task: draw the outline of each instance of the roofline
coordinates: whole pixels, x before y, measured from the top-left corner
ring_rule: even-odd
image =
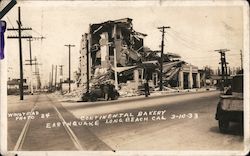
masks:
[[[126,19],[131,21],[131,23],[133,19],[129,18],[120,18],[122,19],[110,20],[99,23],[96,23],[90,24],[91,26],[94,25],[101,25],[107,23],[121,23],[121,20],[126,20]]]

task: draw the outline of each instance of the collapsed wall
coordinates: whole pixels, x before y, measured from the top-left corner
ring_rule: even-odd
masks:
[[[153,51],[145,47],[143,42],[146,35],[138,32],[133,29],[132,20],[133,19],[127,18],[95,24],[90,25],[89,32],[82,36],[80,54],[80,70],[81,75],[79,81],[82,86],[85,86],[87,81],[87,65],[89,66],[89,77],[91,85],[96,85],[104,83],[110,83],[115,84],[115,73],[117,73],[117,83],[121,90],[132,90],[135,92],[140,88],[146,79],[149,80],[150,86],[154,88],[159,88],[159,83],[160,67],[159,63],[161,58],[159,55],[159,51]],[[163,81],[164,86],[168,87],[184,89],[187,88],[193,88],[195,83],[195,87],[199,87],[199,77],[198,68],[188,64],[180,60],[180,56],[172,53],[167,53],[163,55]],[[89,64],[87,64],[87,49],[89,47],[88,52],[89,60]],[[195,79],[192,77],[195,76]]]
[[[86,49],[87,45],[86,44],[86,40],[90,41],[89,42],[89,58],[90,77],[94,78],[106,73],[110,69],[115,67],[114,63],[116,62],[117,67],[123,67],[132,66],[137,63],[141,61],[141,52],[143,52],[143,37],[147,36],[145,34],[134,31],[132,23],[132,19],[128,18],[122,19],[95,24],[90,25],[89,29],[89,33],[82,36],[80,54],[80,59],[81,83],[86,83],[86,67],[87,69],[86,61],[87,53]]]

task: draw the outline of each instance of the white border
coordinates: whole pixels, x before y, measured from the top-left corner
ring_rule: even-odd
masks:
[[[138,7],[153,6],[151,7],[158,6],[217,6],[243,6],[244,30],[244,46],[243,51],[244,61],[244,107],[245,111],[244,122],[245,125],[244,130],[244,141],[245,149],[242,151],[119,151],[115,152],[107,151],[104,152],[100,151],[49,151],[36,152],[35,155],[39,156],[46,155],[48,156],[53,155],[87,155],[85,156],[94,155],[98,156],[101,155],[105,156],[116,155],[167,155],[219,155],[246,155],[249,150],[250,146],[250,140],[249,135],[250,127],[249,112],[250,114],[249,103],[249,40],[249,4],[245,1],[234,0],[230,1],[104,1],[94,2],[94,8],[95,7],[122,6]],[[0,81],[1,83],[0,88],[1,108],[0,106],[1,118],[1,153],[5,155],[7,154],[7,106],[6,108],[7,100],[7,52],[5,52],[6,58],[0,61],[0,75],[1,73]],[[87,7],[93,7],[93,2],[89,1],[70,1],[31,1],[23,1],[22,3],[26,5],[30,5],[33,7],[38,7],[42,5],[52,5],[58,7],[68,5],[66,6],[72,7],[80,5]],[[24,151],[20,152],[13,152],[9,151],[9,155],[10,154],[16,153],[21,156],[35,156],[33,152]]]

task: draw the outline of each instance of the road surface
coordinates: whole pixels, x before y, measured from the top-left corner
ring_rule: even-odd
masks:
[[[143,98],[132,100],[121,100],[109,102],[104,101],[96,102],[81,102],[65,101],[61,99],[57,100],[57,96],[43,94],[39,95],[27,96],[24,101],[20,102],[16,96],[8,96],[8,150],[47,150],[103,150],[107,151],[111,150],[115,151],[128,150],[243,150],[243,136],[240,130],[240,125],[232,124],[229,134],[220,134],[217,123],[214,117],[217,103],[219,99],[219,92],[215,91],[206,92],[156,97]],[[18,116],[18,112],[23,114]]]

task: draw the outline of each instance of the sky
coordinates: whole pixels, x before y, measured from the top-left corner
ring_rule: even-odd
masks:
[[[79,66],[80,44],[82,34],[88,32],[89,24],[100,23],[109,20],[114,20],[127,17],[133,19],[133,28],[137,31],[147,34],[148,36],[144,38],[144,45],[153,50],[160,50],[161,38],[161,33],[157,27],[164,26],[170,26],[171,28],[166,30],[164,51],[179,54],[183,60],[202,69],[205,65],[215,69],[219,68],[220,55],[213,50],[226,48],[231,50],[225,54],[230,67],[240,67],[240,49],[244,51],[243,46],[243,11],[241,6],[187,6],[165,5],[145,4],[129,2],[130,3],[115,3],[113,0],[112,4],[107,3],[95,4],[98,2],[81,2],[77,1],[69,2],[56,1],[52,2],[44,1],[37,2],[33,1],[26,1],[24,2],[19,2],[4,18],[9,28],[18,26],[16,25],[18,6],[21,6],[22,23],[23,27],[31,27],[33,31],[23,31],[23,35],[31,35],[36,37],[43,36],[47,39],[41,40],[36,40],[32,42],[32,55],[37,57],[40,64],[39,66],[42,80],[42,83],[48,82],[52,64],[57,65],[64,65],[64,78],[68,78],[68,48],[63,45],[68,44],[73,44],[76,46],[71,49],[71,56],[72,76]],[[8,77],[15,78],[19,78],[19,52],[17,39],[6,39],[6,53],[8,60]],[[23,61],[29,59],[29,49],[27,40],[22,39],[23,53]],[[29,68],[26,64],[24,67],[24,75],[28,75]],[[8,31],[6,35],[17,35],[17,32],[12,32]]]

